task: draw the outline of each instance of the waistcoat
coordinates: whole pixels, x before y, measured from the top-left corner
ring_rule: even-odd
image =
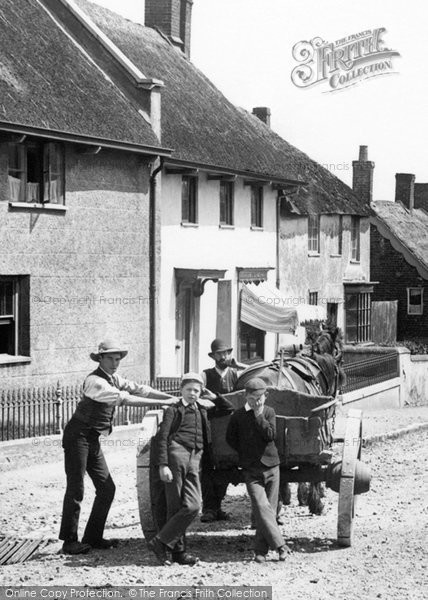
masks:
[[[98,402],[83,395],[83,399],[79,402],[73,415],[73,419],[76,419],[84,423],[101,434],[110,434],[112,430],[112,423],[115,411],[115,406],[109,403]],[[111,380],[107,374],[99,368],[89,375],[91,376],[97,376],[111,383]]]

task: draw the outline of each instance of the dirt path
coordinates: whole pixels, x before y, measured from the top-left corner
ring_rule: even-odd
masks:
[[[62,463],[32,466],[2,473],[0,485],[0,530],[2,534],[22,536],[38,533],[52,539],[40,555],[21,565],[1,567],[0,584],[5,585],[202,585],[273,585],[274,598],[323,600],[333,598],[356,599],[417,600],[423,597],[423,590],[426,585],[427,533],[427,486],[426,477],[428,457],[426,432],[418,432],[393,441],[374,446],[364,452],[363,460],[371,465],[373,478],[371,491],[358,499],[354,546],[350,549],[339,549],[336,543],[337,494],[327,490],[327,512],[322,517],[311,517],[305,508],[298,507],[293,494],[293,505],[287,509],[283,529],[291,554],[285,563],[279,563],[274,555],[264,566],[252,562],[252,532],[248,527],[250,509],[244,486],[232,487],[226,499],[226,509],[234,515],[232,523],[208,525],[196,522],[189,536],[189,549],[201,557],[201,562],[193,568],[155,566],[142,538],[138,515],[135,487],[135,448],[108,449],[108,461],[118,488],[117,496],[110,514],[106,536],[121,538],[120,548],[107,551],[94,551],[86,556],[70,557],[59,554],[60,544],[56,539],[59,524],[64,482]],[[93,495],[89,483],[81,521],[86,520]]]

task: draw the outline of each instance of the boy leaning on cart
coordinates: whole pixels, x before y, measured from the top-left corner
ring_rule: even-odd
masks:
[[[218,398],[204,389],[204,381],[198,373],[188,373],[182,376],[181,387],[182,396],[177,404],[167,408],[157,436],[155,463],[159,470],[159,478],[164,482],[167,509],[166,522],[157,534],[147,545],[154,554],[161,565],[170,565],[169,552],[173,561],[183,565],[195,565],[200,558],[187,552],[186,530],[200,511],[201,505],[200,464],[203,452],[211,450],[211,432],[206,409],[215,411],[231,405],[224,399]],[[215,403],[200,398],[202,391],[205,398],[216,400]]]
[[[266,388],[265,382],[259,378],[253,378],[248,381],[245,387],[245,405],[233,413],[230,419],[226,434],[226,439],[229,445],[237,451],[239,456],[239,463],[242,468],[256,523],[256,529],[254,541],[255,562],[264,563],[269,549],[277,551],[279,560],[283,562],[289,552],[276,520],[280,473],[279,468],[280,460],[275,443],[276,431],[276,418],[275,411],[270,407],[265,406]]]

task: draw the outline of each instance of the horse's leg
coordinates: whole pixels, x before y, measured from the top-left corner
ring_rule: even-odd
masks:
[[[281,477],[280,483],[279,498],[283,505],[287,505],[287,506],[291,504],[291,492],[290,483],[287,481],[282,481]]]
[[[299,506],[307,506],[308,504],[309,487],[308,483],[303,482],[299,482],[301,483],[298,483],[297,493],[298,503],[299,501]]]
[[[309,511],[313,514],[317,515],[321,515],[323,511],[324,507],[324,503],[321,498],[325,495],[323,487],[320,483],[310,483],[309,487],[308,502]]]

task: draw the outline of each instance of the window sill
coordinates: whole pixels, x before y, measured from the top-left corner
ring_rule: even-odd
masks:
[[[220,223],[219,225],[219,229],[225,229],[234,230],[235,228],[235,226],[230,224],[226,224]]]
[[[0,354],[0,365],[15,364],[26,364],[31,363],[31,358],[29,357],[16,355]]]
[[[181,222],[181,226],[183,227],[192,228],[198,228],[199,226],[199,224],[197,223],[185,222]]]
[[[360,264],[361,261],[359,260],[351,259],[350,262],[352,264]]]
[[[320,257],[320,253],[318,252],[309,251],[308,254],[309,257]]]
[[[256,226],[252,226],[249,228],[253,231],[264,231],[264,228],[262,227]]]
[[[330,257],[333,258],[341,258],[342,256],[342,254],[330,254]]]
[[[64,205],[51,203],[47,203],[43,204],[39,203],[14,202],[13,202],[9,202],[9,207],[15,209],[35,209],[43,211],[49,211],[66,212],[68,208]]]

